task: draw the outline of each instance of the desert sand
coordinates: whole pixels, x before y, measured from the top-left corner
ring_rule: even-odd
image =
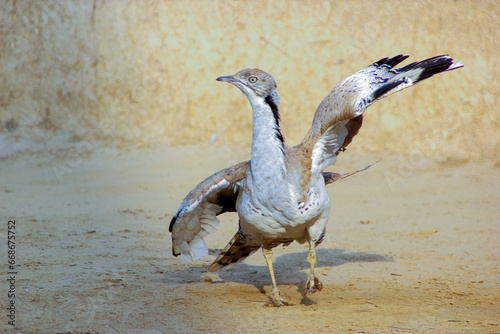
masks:
[[[435,156],[385,155],[346,151],[331,170],[344,173],[382,159],[368,170],[332,184],[328,189],[333,203],[326,237],[318,252],[318,274],[324,285],[322,292],[306,296],[303,288],[308,274],[307,247],[296,243],[275,250],[274,260],[278,283],[284,299],[295,305],[279,308],[269,307],[270,280],[263,256],[259,251],[244,262],[210,277],[205,276],[207,267],[236,231],[238,218],[233,214],[222,215],[218,230],[208,237],[209,256],[192,264],[172,256],[168,225],[179,204],[189,190],[211,173],[248,158],[248,148],[212,145],[170,146],[165,145],[137,146],[96,145],[90,150],[48,147],[17,152],[0,160],[0,183],[2,219],[2,244],[6,244],[7,220],[16,221],[16,333],[403,333],[415,332],[448,333],[500,333],[499,252],[500,176],[498,163],[490,159],[471,161],[440,159]],[[13,329],[7,323],[6,296],[2,291],[2,328]]]

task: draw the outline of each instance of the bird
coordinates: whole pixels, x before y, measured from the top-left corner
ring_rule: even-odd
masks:
[[[256,68],[244,69],[233,75],[217,77],[217,81],[229,83],[240,89],[246,96],[252,108],[253,124],[250,160],[233,165],[210,176],[189,192],[180,205],[169,226],[172,238],[172,252],[175,257],[182,253],[189,262],[208,256],[208,249],[204,237],[216,230],[219,221],[217,216],[226,212],[237,212],[239,220],[237,232],[207,270],[211,272],[237,264],[261,248],[267,264],[272,284],[272,296],[269,296],[271,306],[294,305],[282,299],[275,277],[272,261],[272,249],[280,245],[287,246],[294,241],[303,244],[307,242],[309,248],[307,259],[310,269],[305,288],[306,295],[322,290],[323,285],[314,272],[317,261],[316,247],[323,241],[330,212],[330,199],[326,190],[326,185],[364,170],[371,166],[344,175],[324,171],[329,166],[335,164],[338,155],[344,151],[358,133],[363,123],[363,112],[372,104],[392,94],[421,82],[437,74],[464,67],[461,62],[454,63],[452,58],[446,54],[411,63],[401,68],[394,68],[410,56],[400,54],[391,58],[387,57],[381,59],[343,80],[324,98],[315,111],[311,127],[301,142],[292,148],[286,145],[280,127],[279,97],[275,80],[270,74]]]

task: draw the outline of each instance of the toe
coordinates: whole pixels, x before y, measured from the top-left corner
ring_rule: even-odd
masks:
[[[294,304],[286,302],[280,297],[272,297],[274,298],[269,298],[271,299],[270,302],[266,303],[265,306],[272,307],[278,307],[289,306],[293,306]]]
[[[306,284],[306,288],[307,294],[312,294],[318,291],[321,291],[323,287],[323,285],[320,280],[316,277],[310,277],[307,282]]]
[[[322,282],[317,278],[315,276],[314,281],[314,286],[315,290],[320,291],[322,290],[323,286]]]

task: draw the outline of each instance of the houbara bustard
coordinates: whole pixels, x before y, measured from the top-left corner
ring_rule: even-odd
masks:
[[[201,258],[208,254],[208,248],[203,238],[215,230],[219,222],[217,215],[227,212],[237,212],[239,217],[239,230],[207,270],[212,271],[237,263],[262,247],[272,281],[272,303],[276,306],[288,305],[280,296],[272,265],[272,249],[279,245],[288,245],[294,241],[309,243],[308,261],[311,267],[306,286],[306,294],[322,290],[322,284],[314,273],[316,258],[315,248],[323,241],[330,210],[330,201],[325,185],[348,175],[324,172],[325,168],[335,163],[338,154],[343,151],[360,129],[364,110],[375,102],[437,74],[463,67],[461,63],[453,63],[453,59],[446,55],[438,56],[410,64],[398,69],[393,68],[409,56],[399,55],[392,58],[383,58],[344,80],[333,89],[319,105],[314,115],[312,126],[301,143],[293,147],[286,146],[279,125],[279,119],[277,86],[272,76],[258,69],[245,69],[231,76],[222,76],[216,80],[233,84],[247,96],[253,110],[253,131],[251,151],[251,160],[240,163],[213,174],[188,193],[170,224],[173,255],[184,254],[189,261]]]

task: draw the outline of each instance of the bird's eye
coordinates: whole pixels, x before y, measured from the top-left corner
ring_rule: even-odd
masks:
[[[248,81],[253,84],[254,82],[255,84],[258,80],[258,78],[254,76],[252,76],[248,78]]]

